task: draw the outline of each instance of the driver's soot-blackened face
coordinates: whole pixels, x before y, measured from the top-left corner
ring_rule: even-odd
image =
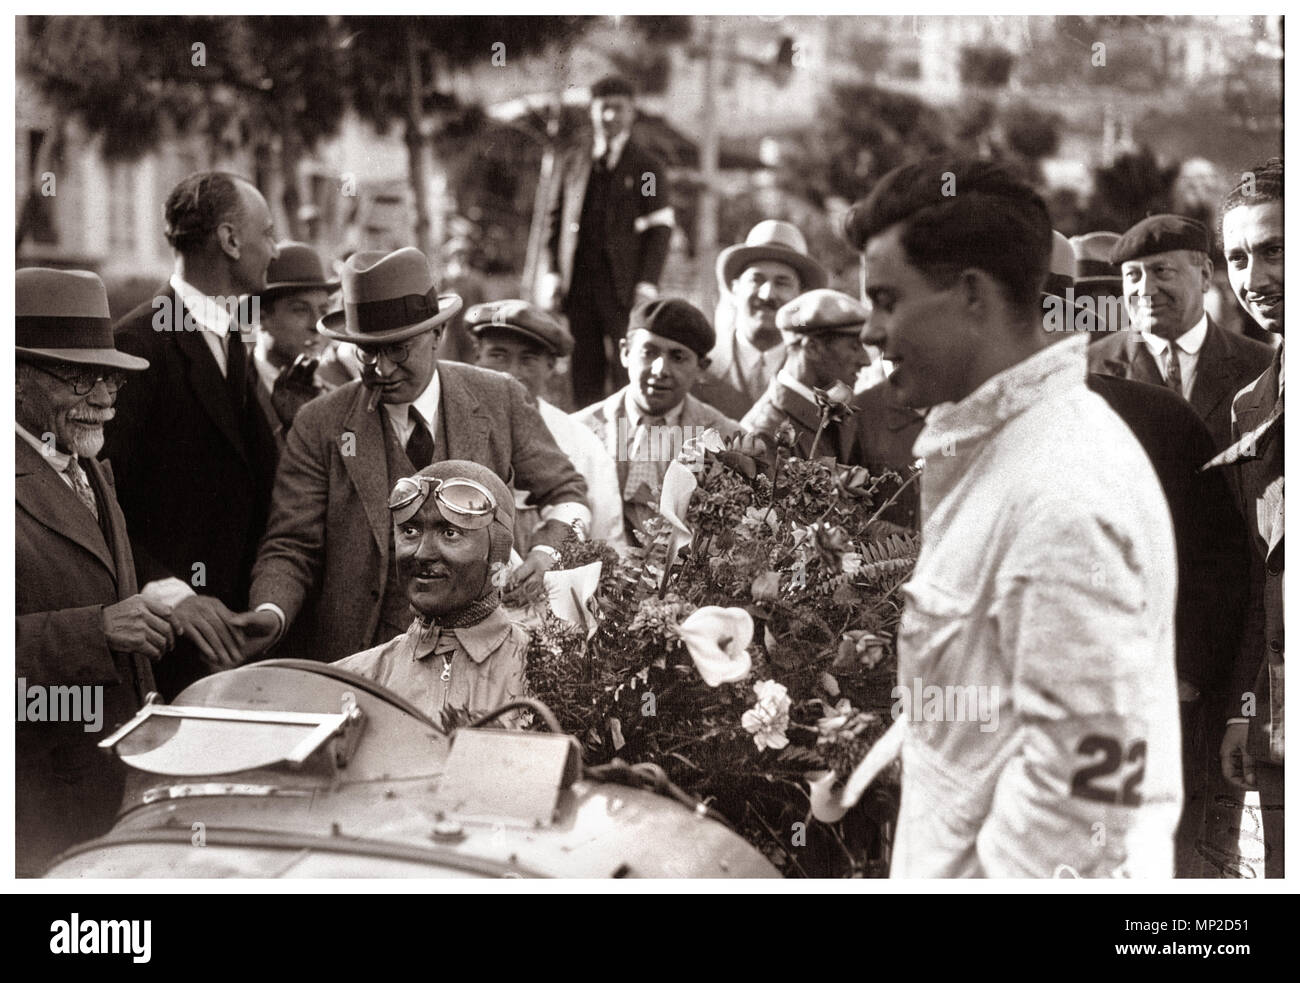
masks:
[[[488,574],[489,529],[466,530],[450,523],[439,512],[434,497],[430,496],[415,515],[393,527],[398,570],[407,586],[407,595],[414,609],[424,616],[434,618],[447,616],[463,608],[480,596]]]

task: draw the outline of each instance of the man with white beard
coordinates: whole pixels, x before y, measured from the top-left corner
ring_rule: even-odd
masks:
[[[101,755],[97,741],[131,717],[155,687],[151,665],[174,645],[174,631],[168,620],[173,602],[188,592],[179,581],[153,583],[138,593],[132,554],[108,463],[96,462],[120,387],[150,363],[115,349],[105,287],[94,273],[25,268],[16,273],[16,517],[15,521],[16,675],[24,698],[16,733],[16,860],[19,876],[36,876],[59,851],[109,830],[122,798],[125,771],[115,758]],[[81,699],[62,700],[60,712],[50,712],[58,699],[75,691]],[[84,713],[87,704],[97,707],[93,719]]]

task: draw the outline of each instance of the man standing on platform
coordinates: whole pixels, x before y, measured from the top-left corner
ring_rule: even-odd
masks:
[[[545,235],[546,272],[538,293],[542,308],[566,315],[576,344],[571,369],[575,405],[580,408],[600,399],[626,381],[615,355],[633,305],[658,296],[657,284],[667,258],[674,221],[665,165],[629,139],[636,112],[631,81],[614,75],[597,81],[591,88],[592,145],[574,149],[562,159],[554,179]]]

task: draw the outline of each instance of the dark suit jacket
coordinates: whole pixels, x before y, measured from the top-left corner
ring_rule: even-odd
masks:
[[[795,428],[797,451],[806,458],[811,453],[820,422],[820,408],[799,393],[787,387],[774,377],[759,400],[740,421],[741,428],[751,433],[763,433],[774,437],[781,423],[787,421]],[[835,456],[840,464],[852,464],[855,430],[852,420],[847,418],[842,425],[830,424],[817,443],[818,456]]]
[[[374,645],[388,574],[392,532],[383,427],[388,425],[384,409],[365,411],[369,393],[358,380],[305,404],[294,419],[276,481],[268,527],[253,572],[250,606],[274,602],[285,614],[291,627],[274,655],[334,661]],[[520,384],[504,374],[453,362],[438,364],[448,459],[470,460],[491,468],[506,483],[528,491],[538,506],[585,500],[586,484],[559,448]]]
[[[598,240],[604,244],[613,281],[610,287],[622,308],[632,308],[635,285],[639,282],[658,283],[668,254],[672,227],[662,220],[670,202],[666,166],[630,139],[626,143],[611,176],[611,187],[605,218]],[[583,203],[592,167],[591,142],[569,150],[562,158],[550,192],[545,238],[548,269],[559,274],[566,293],[571,285]],[[648,187],[653,175],[654,195],[642,194]]]
[[[96,744],[132,716],[155,686],[148,658],[110,652],[102,626],[101,610],[137,593],[137,583],[125,519],[116,502],[109,467],[88,459],[81,460],[110,532],[106,539],[94,517],[36,450],[16,437],[15,583],[17,624],[15,654],[16,676],[28,686],[103,686],[102,729],[90,733],[78,722],[19,722],[16,729],[16,860],[19,876],[36,876],[59,851],[109,830],[121,803],[126,771],[115,756],[102,753]]]
[[[1197,361],[1196,379],[1189,402],[1207,427],[1216,450],[1221,450],[1231,442],[1231,402],[1236,393],[1262,372],[1267,365],[1272,353],[1268,346],[1222,329],[1208,316],[1208,332]],[[1164,379],[1154,359],[1137,331],[1123,331],[1088,346],[1089,371],[1163,386]]]
[[[169,285],[157,291],[157,300],[171,305],[165,313],[149,301],[127,314],[115,328],[117,348],[150,361],[150,368],[133,376],[117,396],[115,419],[106,427],[106,443],[100,458],[112,460],[118,484],[118,499],[128,525],[140,583],[175,575],[200,593],[216,596],[234,611],[246,608],[250,571],[265,523],[276,458],[274,436],[256,397],[257,375],[250,362],[247,369],[247,395],[241,415],[231,400],[226,381],[199,331],[185,331],[176,316],[177,299]],[[208,672],[191,644],[182,641],[158,666],[159,686],[167,698]],[[155,316],[159,323],[175,330],[155,330]]]
[[[1234,445],[1214,460],[1227,478],[1244,517],[1253,548],[1247,621],[1228,691],[1227,716],[1242,716],[1242,694],[1255,693],[1257,714],[1251,719],[1249,749],[1258,757],[1278,761],[1282,755],[1284,636],[1283,607],[1284,553],[1284,496],[1282,486],[1284,471],[1284,414],[1268,422],[1276,403],[1280,368],[1280,350],[1266,370],[1239,394],[1233,402],[1233,427]]]
[[[924,415],[899,403],[891,386],[885,381],[858,394],[853,401],[856,441],[850,463],[866,467],[873,475],[888,469],[905,476],[907,467],[917,459],[911,448],[924,425]],[[912,529],[919,529],[920,477],[903,490],[894,504],[882,514],[881,518]]]
[[[1151,460],[1169,506],[1178,554],[1178,594],[1176,610],[1176,664],[1178,674],[1218,707],[1241,639],[1250,553],[1245,530],[1226,481],[1218,472],[1201,472],[1200,467],[1213,454],[1212,437],[1193,408],[1169,388],[1098,374],[1089,374],[1088,387],[1103,397],[1133,432]]]

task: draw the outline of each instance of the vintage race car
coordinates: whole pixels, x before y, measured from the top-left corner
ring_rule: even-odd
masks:
[[[656,770],[621,766],[584,769],[576,740],[557,732],[511,731],[476,725],[448,733],[409,703],[376,683],[325,663],[274,659],[210,676],[191,685],[169,706],[153,700],[101,745],[122,759],[129,771],[124,809],[109,834],[68,850],[45,874],[56,878],[357,877],[642,877],[715,878],[780,876],[764,856],[698,804],[693,808],[648,786],[675,792]],[[533,710],[545,720],[550,712],[536,703]]]

